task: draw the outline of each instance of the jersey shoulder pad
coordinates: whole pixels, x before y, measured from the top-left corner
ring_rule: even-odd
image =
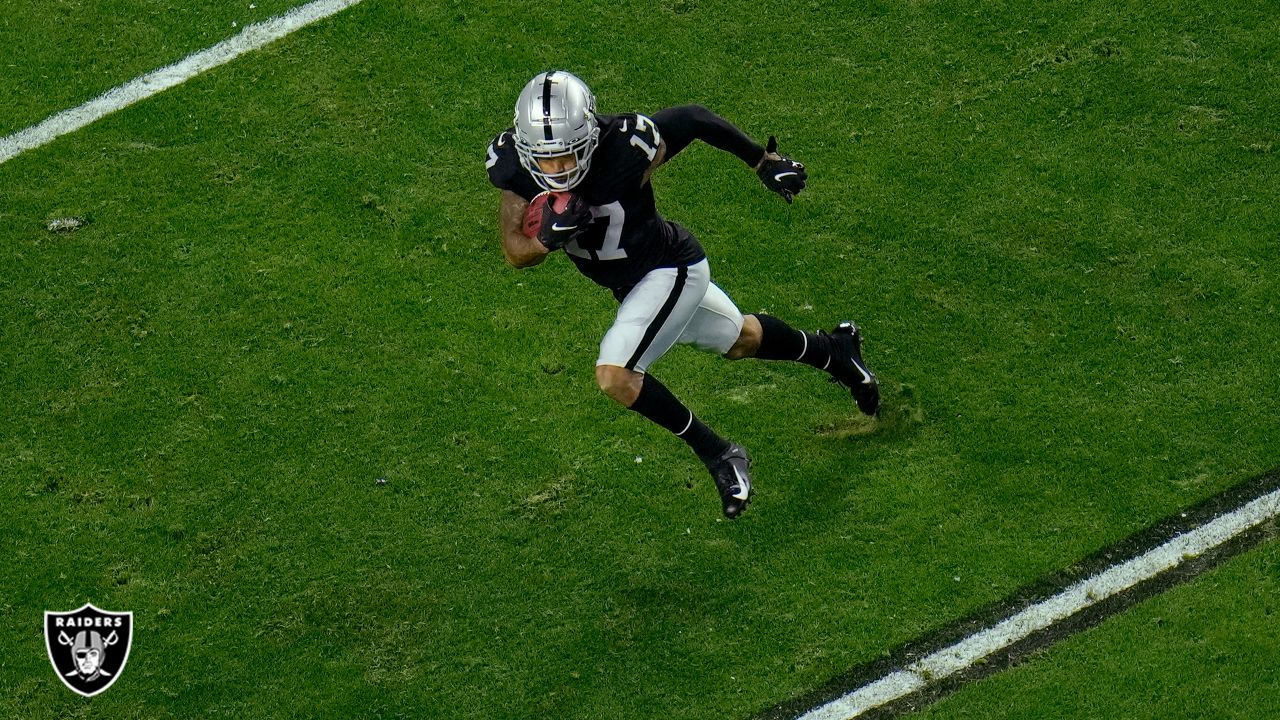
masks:
[[[652,162],[661,142],[661,135],[655,122],[647,116],[639,113],[629,113],[618,116],[619,124],[619,136],[631,151],[643,155],[647,161]]]
[[[487,148],[486,167],[491,184],[500,189],[509,190],[527,199],[531,199],[541,191],[520,162],[515,146],[513,130],[509,128],[494,138]]]
[[[623,186],[631,184],[629,178],[633,178],[638,183],[656,157],[661,139],[659,132],[655,124],[645,116],[633,113],[609,116],[602,131],[599,151],[603,150],[612,173]]]

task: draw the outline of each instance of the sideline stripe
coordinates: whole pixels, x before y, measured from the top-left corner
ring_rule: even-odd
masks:
[[[1138,586],[1168,574],[1185,564],[1198,565],[1185,579],[1195,576],[1217,563],[1197,564],[1200,558],[1240,541],[1249,532],[1280,516],[1280,489],[1276,489],[1277,475],[1269,475],[1245,485],[1263,484],[1266,491],[1232,510],[1212,517],[1202,524],[1138,555],[1073,584],[1049,598],[995,622],[955,642],[838,697],[798,715],[798,720],[851,720],[870,713],[880,716],[896,703],[954,685],[954,679],[974,671],[989,658],[1014,647],[1109,600],[1115,600],[1137,591]]]
[[[360,3],[364,0],[318,0],[293,9],[281,16],[248,26],[237,35],[170,65],[116,87],[98,97],[79,106],[53,115],[36,125],[0,139],[0,165],[28,150],[35,149],[63,135],[76,131],[101,118],[182,83],[204,72],[227,63],[243,54],[260,48],[304,27]]]

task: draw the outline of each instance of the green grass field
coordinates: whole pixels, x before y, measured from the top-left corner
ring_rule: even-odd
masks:
[[[1270,3],[1236,0],[1196,10],[1174,4],[951,2],[762,5],[665,0],[654,5],[370,1],[0,167],[0,718],[746,718],[1000,599],[1217,492],[1280,465],[1279,283],[1273,270],[1279,228],[1280,11]],[[764,190],[736,159],[702,146],[685,152],[654,178],[661,209],[701,237],[717,280],[746,312],[768,311],[809,330],[851,317],[865,327],[867,358],[884,386],[884,415],[871,422],[811,368],[744,361],[741,364],[678,349],[651,368],[711,426],[751,448],[758,499],[741,521],[720,520],[719,501],[705,472],[681,442],[615,406],[594,388],[592,367],[614,301],[558,258],[527,272],[503,264],[495,229],[497,195],[484,178],[484,146],[508,124],[515,95],[532,75],[551,66],[577,70],[594,87],[604,113],[701,102],[806,162],[811,186],[791,207]],[[1023,717],[1116,716],[1094,697],[1096,666],[1122,654],[1141,673],[1118,674],[1105,699],[1128,693],[1125,717],[1198,716],[1195,709],[1230,706],[1238,718],[1274,715],[1274,702],[1245,683],[1205,682],[1187,647],[1149,640],[1154,618],[1174,617],[1183,643],[1218,632],[1251,638],[1254,658],[1272,657],[1280,648],[1266,612],[1276,602],[1276,551],[1269,546],[929,710],[928,717],[986,717],[990,708],[1028,704]],[[241,25],[288,9],[268,0],[253,11],[175,2],[19,2],[0,25],[11,102],[0,106],[0,136],[235,33]],[[94,605],[133,612],[138,626],[127,670],[109,692],[86,702],[61,686],[44,655],[43,611]],[[71,235],[49,233],[48,219],[73,215],[89,225]],[[1141,703],[1166,690],[1204,705]]]
[[[1236,559],[1223,568],[1081,636],[1008,673],[977,684],[918,715],[922,720],[1044,718],[1241,718],[1276,717],[1280,712],[1280,687],[1272,667],[1280,639],[1275,620],[1280,589],[1280,550],[1273,543]]]

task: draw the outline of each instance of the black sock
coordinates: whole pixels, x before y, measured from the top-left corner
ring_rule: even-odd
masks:
[[[764,314],[756,314],[762,328],[762,340],[754,357],[765,360],[786,360],[800,362],[821,369],[828,369],[832,355],[830,341],[826,336],[799,331],[778,318]]]
[[[668,430],[685,441],[705,464],[711,462],[728,448],[729,443],[696,418],[669,390],[651,375],[645,374],[640,392],[636,400],[629,408]]]

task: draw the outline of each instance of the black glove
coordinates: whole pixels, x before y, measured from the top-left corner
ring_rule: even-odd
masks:
[[[787,157],[776,154],[777,141],[775,136],[770,136],[765,152],[765,156],[756,171],[762,182],[768,189],[781,195],[788,203],[792,202],[794,196],[806,187],[807,175],[804,165]]]
[[[593,217],[589,205],[580,196],[570,193],[557,193],[544,205],[542,219],[537,237],[540,242],[551,251],[558,250],[585,231]],[[562,198],[568,196],[567,201]]]

